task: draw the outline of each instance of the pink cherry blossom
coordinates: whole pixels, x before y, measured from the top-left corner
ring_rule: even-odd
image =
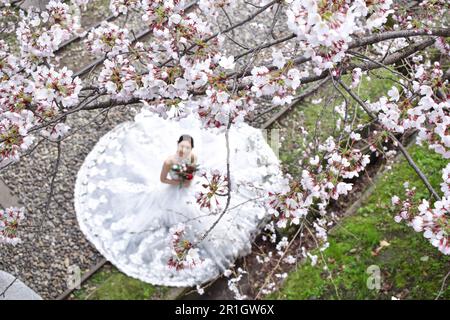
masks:
[[[17,237],[18,226],[22,223],[25,218],[25,213],[24,215],[25,209],[23,208],[11,207],[4,209],[4,210],[0,209],[0,244],[10,244],[15,245],[21,242],[21,239]]]

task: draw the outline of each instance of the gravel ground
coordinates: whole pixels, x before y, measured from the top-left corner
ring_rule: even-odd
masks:
[[[51,183],[51,174],[54,169],[58,152],[55,144],[43,141],[30,156],[24,158],[18,163],[1,172],[0,176],[19,200],[26,207],[27,219],[20,232],[23,243],[15,247],[0,246],[0,269],[15,275],[45,299],[54,299],[65,290],[73,266],[79,267],[83,273],[100,260],[101,256],[85,238],[79,229],[73,205],[73,192],[77,172],[86,156],[100,137],[121,122],[132,120],[140,105],[124,107],[120,106],[111,110],[103,123],[104,116],[97,117],[99,111],[89,112],[79,112],[68,117],[67,122],[72,128],[73,133],[61,143],[61,156],[60,163],[54,184],[55,192],[47,211],[46,205]],[[236,30],[234,34],[236,40],[250,47],[263,39],[269,39],[265,30],[258,27],[257,23],[272,21],[273,11],[259,16],[254,22]],[[63,54],[60,63],[76,70],[94,59],[81,52],[79,43],[70,46]],[[108,1],[95,1],[82,20],[83,25],[91,25],[109,14],[107,6]],[[228,13],[234,22],[246,17],[248,10],[256,10],[245,4]],[[128,20],[134,30],[141,30],[143,25],[136,16],[131,15]],[[232,54],[243,49],[228,40],[227,51]],[[284,20],[282,17],[274,30],[277,35],[281,34]],[[270,107],[268,103],[261,101],[262,109]],[[218,21],[227,21],[223,14]],[[260,56],[270,56],[270,52]]]

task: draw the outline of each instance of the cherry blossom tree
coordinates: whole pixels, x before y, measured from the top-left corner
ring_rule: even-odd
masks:
[[[407,187],[403,196],[393,195],[392,203],[398,209],[397,222],[404,220],[417,232],[421,232],[443,254],[450,255],[450,163],[443,171],[441,189],[436,191],[401,143],[401,136],[407,133],[416,134],[418,143],[423,143],[446,159],[450,158],[450,99],[448,62],[450,53],[447,1],[339,0],[330,1],[314,0],[202,0],[190,2],[179,0],[110,1],[110,10],[115,16],[138,12],[151,35],[151,42],[140,42],[127,27],[106,21],[88,32],[82,28],[75,7],[85,8],[89,0],[65,1],[50,0],[43,11],[32,7],[28,12],[19,8],[20,1],[1,0],[0,45],[0,169],[5,170],[11,165],[20,165],[20,158],[33,150],[38,137],[57,144],[70,135],[72,129],[65,122],[66,117],[82,110],[100,110],[138,103],[165,119],[179,119],[193,113],[201,119],[204,127],[222,128],[229,151],[228,130],[233,124],[244,121],[260,111],[260,102],[264,101],[279,109],[290,106],[320,81],[330,81],[345,103],[336,106],[338,134],[321,141],[308,142],[301,164],[301,174],[295,177],[286,172],[282,189],[258,190],[258,199],[268,210],[272,219],[264,226],[265,240],[275,243],[280,260],[294,263],[297,258],[285,254],[292,243],[286,238],[277,239],[276,229],[297,228],[294,237],[305,235],[301,230],[308,230],[323,251],[328,246],[327,230],[333,223],[333,217],[326,211],[329,204],[352,191],[354,181],[371,161],[368,151],[387,158],[392,150],[400,150],[432,195],[418,202],[413,199],[414,190]],[[233,169],[228,160],[225,172],[203,172],[204,190],[195,197],[200,208],[218,212],[216,224],[229,209],[231,190],[246,181],[232,181],[230,173]],[[52,62],[62,44],[73,37],[83,37],[84,48],[101,59],[100,74],[88,82],[72,70]],[[376,101],[365,101],[357,93],[358,83],[376,69],[386,69],[395,77],[395,85]],[[176,226],[173,240],[176,256],[167,263],[179,269],[198,260],[196,244],[206,238],[211,229],[198,241],[183,240],[183,226]],[[25,214],[23,208],[0,210],[0,243],[18,243],[16,232]],[[249,48],[234,37],[234,31],[250,23],[267,36],[255,46]],[[230,288],[238,298],[245,298],[236,286],[246,270],[239,269],[226,271]],[[352,103],[369,118],[368,123],[355,125],[348,115]],[[241,2],[245,2],[250,11],[245,18],[238,20],[228,14]],[[267,280],[259,294],[268,293],[276,287],[273,281]],[[2,36],[16,36],[18,54]],[[224,49],[229,42],[239,47],[239,53],[231,55]],[[265,25],[255,21],[264,14],[274,17]],[[318,257],[303,249],[303,256],[315,264]],[[285,22],[284,34],[274,34],[275,26]],[[363,130],[370,125],[376,130]]]

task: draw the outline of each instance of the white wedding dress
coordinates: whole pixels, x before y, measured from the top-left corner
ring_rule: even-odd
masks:
[[[204,283],[218,276],[232,264],[236,258],[250,253],[252,239],[257,233],[259,225],[268,214],[262,203],[250,200],[260,196],[260,190],[281,188],[283,181],[278,159],[265,140],[261,131],[244,123],[232,126],[229,132],[231,180],[233,184],[230,209],[203,241],[198,243],[198,252],[201,262],[195,266],[178,270],[167,264],[173,254],[171,245],[174,228],[180,224],[186,225],[186,233],[184,237],[193,242],[207,231],[219,216],[201,210],[195,199],[195,193],[202,190],[202,177],[196,175],[189,188],[160,183],[160,174],[164,160],[176,151],[178,138],[183,134],[190,134],[194,140],[194,149],[201,169],[217,169],[226,174],[226,145],[225,134],[217,129],[202,129],[201,122],[192,115],[180,120],[165,120],[144,108],[135,117],[134,121],[125,122],[117,126],[102,137],[87,156],[77,175],[74,199],[78,222],[82,231],[104,257],[129,276],[157,285],[176,286],[191,286]],[[257,189],[240,184],[240,180],[252,183]],[[219,197],[224,208],[226,197]]]

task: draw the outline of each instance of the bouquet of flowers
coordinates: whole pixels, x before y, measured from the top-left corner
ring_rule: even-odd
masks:
[[[195,172],[199,170],[199,166],[198,164],[194,165],[186,164],[175,164],[172,166],[172,170],[176,173],[179,178],[180,182],[180,188],[181,188],[184,182],[187,181],[192,180],[194,176]]]

